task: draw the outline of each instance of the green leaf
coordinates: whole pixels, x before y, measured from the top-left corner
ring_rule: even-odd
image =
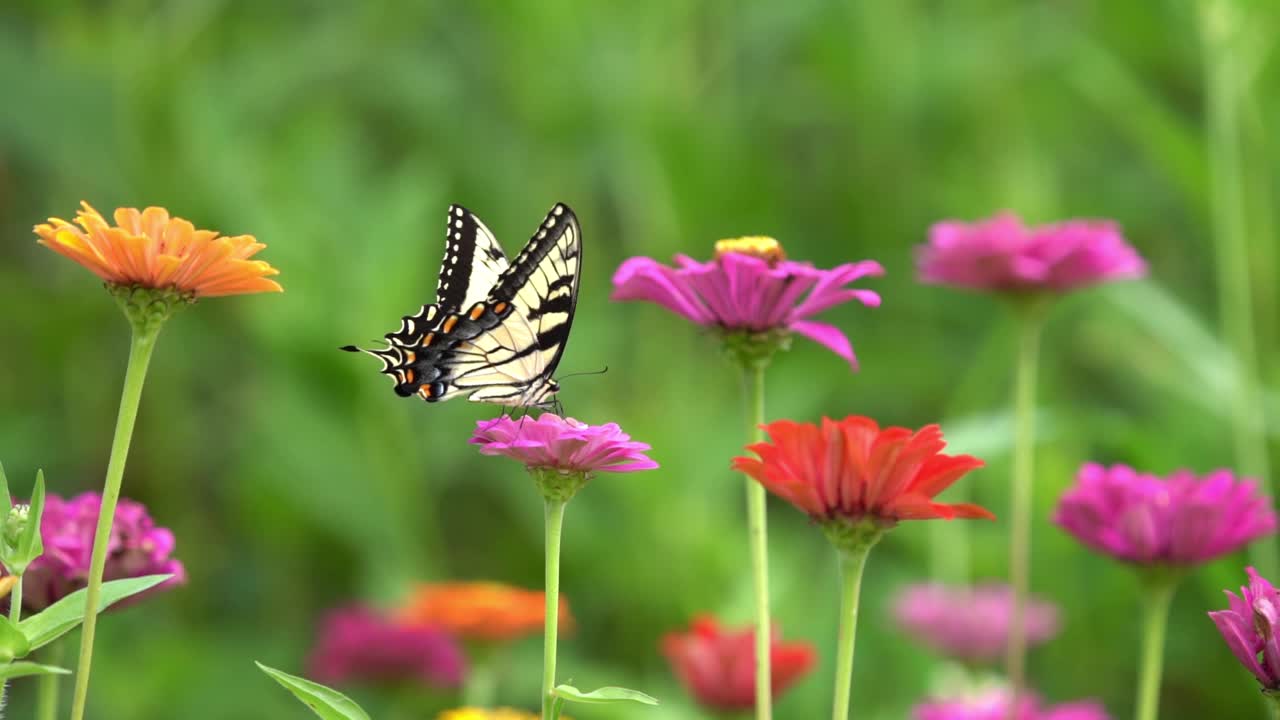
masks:
[[[7,479],[2,463],[0,463],[0,496],[3,500],[3,511],[6,516],[12,505],[12,501]]]
[[[71,674],[70,670],[59,667],[28,662],[16,662],[0,666],[0,682],[19,677],[43,675],[60,675]]]
[[[590,692],[583,692],[567,684],[563,684],[556,687],[553,692],[557,697],[568,701],[589,704],[613,704],[627,702],[632,702],[655,706],[659,704],[658,700],[642,692],[620,687],[603,687]]]
[[[27,522],[22,535],[19,539],[16,555],[20,568],[13,571],[19,575],[34,560],[43,554],[43,544],[40,530],[45,501],[45,483],[43,471],[39,469],[32,493],[27,518]]]
[[[27,638],[20,629],[13,624],[7,617],[0,616],[0,663],[8,663],[15,659],[26,656],[31,650],[30,644]]]
[[[29,642],[31,651],[44,646],[78,626],[83,620],[87,591],[82,589],[63,598],[39,613],[21,620],[18,626]],[[168,573],[110,581],[103,584],[98,609],[99,613],[119,601],[152,588],[171,578]]]
[[[255,662],[257,667],[295,695],[301,702],[312,710],[316,715],[325,720],[370,720],[369,716],[352,700],[341,693],[314,682],[266,666],[259,662]]]

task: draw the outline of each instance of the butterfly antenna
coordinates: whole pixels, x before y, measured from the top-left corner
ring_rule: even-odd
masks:
[[[585,376],[603,375],[608,373],[609,370],[609,366],[604,366],[602,369],[594,371],[583,371],[560,376],[555,379],[558,381],[562,381],[569,378]]]

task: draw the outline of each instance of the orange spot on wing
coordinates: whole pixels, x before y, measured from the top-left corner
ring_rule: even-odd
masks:
[[[472,309],[469,314],[470,319],[473,321],[478,321],[485,311],[485,305],[478,303]]]
[[[444,323],[441,330],[446,334],[451,333],[458,321],[458,316],[450,316]]]
[[[412,363],[416,361],[416,354],[412,351],[407,351],[406,356],[406,363]]]
[[[406,378],[406,383],[410,383],[414,382],[415,374],[412,369],[407,369],[403,372]]]
[[[497,314],[502,314],[508,308],[508,303],[504,302],[500,302],[493,306],[493,311]]]
[[[433,342],[435,337],[435,333],[431,332],[426,335],[422,343],[424,347],[429,347]]]
[[[424,399],[432,397],[432,391],[430,385],[425,385],[420,388],[419,393]]]

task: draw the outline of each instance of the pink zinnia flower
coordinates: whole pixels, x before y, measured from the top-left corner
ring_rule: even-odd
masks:
[[[1012,696],[1007,688],[998,687],[972,697],[949,700],[933,700],[915,707],[913,713],[914,720],[1010,720]],[[1076,702],[1049,707],[1042,706],[1041,701],[1035,696],[1020,695],[1017,712],[1012,714],[1013,720],[1109,720],[1109,715],[1101,704],[1091,701]]]
[[[1027,228],[1014,213],[1004,212],[990,219],[970,224],[958,221],[944,221],[931,226],[928,243],[917,250],[918,275],[923,282],[985,291],[1016,292],[1050,291],[1062,292],[1111,280],[1143,277],[1146,273],[1146,263],[1125,240],[1114,221],[1071,220],[1056,224]]]
[[[636,257],[626,260],[615,272],[613,300],[638,300],[656,303],[697,324],[730,332],[766,333],[776,331],[801,334],[823,345],[857,367],[856,359],[849,340],[836,326],[812,321],[811,316],[853,299],[873,308],[880,305],[880,295],[870,290],[846,287],[862,277],[883,275],[883,269],[878,262],[868,261],[842,265],[829,270],[816,268],[810,264],[784,260],[780,246],[771,238],[753,237],[719,242],[715,259],[702,263],[678,254],[672,268],[647,257]]]
[[[730,630],[723,628],[710,615],[695,618],[689,631],[667,634],[662,640],[662,650],[682,683],[701,705],[712,710],[727,712],[753,709],[755,705],[755,664],[754,629]],[[771,686],[775,695],[782,693],[813,667],[816,661],[816,652],[811,644],[804,642],[782,642],[775,631],[771,644]]]
[[[1010,630],[1013,596],[1011,589],[1004,584],[987,584],[970,587],[951,587],[933,583],[910,586],[897,597],[894,606],[894,615],[899,625],[918,640],[946,655],[965,662],[988,662],[1002,657],[1007,645]],[[1042,644],[1057,635],[1059,627],[1057,606],[1047,602],[1030,601],[1024,610],[1026,637],[1029,645]]]
[[[1230,609],[1208,613],[1222,635],[1229,648],[1241,663],[1252,672],[1266,690],[1280,690],[1280,637],[1276,636],[1280,628],[1280,593],[1252,567],[1247,567],[1249,584],[1241,589],[1240,597],[1226,590]]]
[[[503,456],[519,461],[532,470],[553,470],[561,473],[632,472],[657,468],[658,464],[645,455],[651,446],[633,440],[615,423],[588,425],[572,418],[565,418],[549,413],[544,413],[537,418],[525,417],[516,420],[508,416],[478,422],[470,443],[478,446],[483,455]]]
[[[367,607],[356,605],[331,611],[322,623],[318,640],[310,659],[310,674],[316,681],[327,684],[347,684],[352,682],[385,683],[415,682],[438,687],[456,687],[461,684],[465,667],[464,655],[454,640],[442,630],[401,624]]]
[[[1147,565],[1153,564],[1185,566],[1203,563],[1236,550],[1276,530],[1277,520],[1269,498],[1260,493],[1256,481],[1238,479],[1228,470],[1215,471],[1201,478],[1184,469],[1162,478],[1121,465],[1107,467],[1090,463],[1080,468],[1075,485],[1062,496],[1052,520],[1089,547],[1124,561]]]
[[[42,610],[58,600],[86,586],[102,495],[95,493],[84,493],[68,500],[54,494],[47,494],[41,524],[41,536],[45,553],[31,563],[24,576],[23,606],[33,611]],[[169,529],[157,526],[142,504],[123,498],[118,503],[109,542],[104,581],[158,574],[172,574],[172,578],[144,594],[145,595],[186,582],[183,564],[172,556],[175,546],[175,536]]]

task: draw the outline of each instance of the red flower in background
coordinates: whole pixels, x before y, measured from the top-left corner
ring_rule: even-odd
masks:
[[[760,458],[736,457],[732,467],[752,477],[769,490],[820,521],[842,520],[854,523],[870,517],[882,525],[893,525],[897,520],[969,518],[995,519],[989,511],[974,504],[947,504],[934,502],[933,498],[965,474],[984,465],[983,460],[967,455],[949,456],[940,452],[946,446],[938,425],[929,425],[916,432],[902,427],[881,428],[874,420],[856,415],[838,421],[824,418],[821,425],[783,420],[764,425],[771,440],[746,447]]]
[[[699,703],[710,709],[721,711],[749,710],[755,706],[755,658],[753,629],[726,630],[711,616],[701,616],[694,619],[688,632],[670,633],[663,638],[662,650],[681,681]],[[804,642],[782,643],[775,632],[771,647],[772,689],[776,697],[812,668],[817,655],[811,644]]]

